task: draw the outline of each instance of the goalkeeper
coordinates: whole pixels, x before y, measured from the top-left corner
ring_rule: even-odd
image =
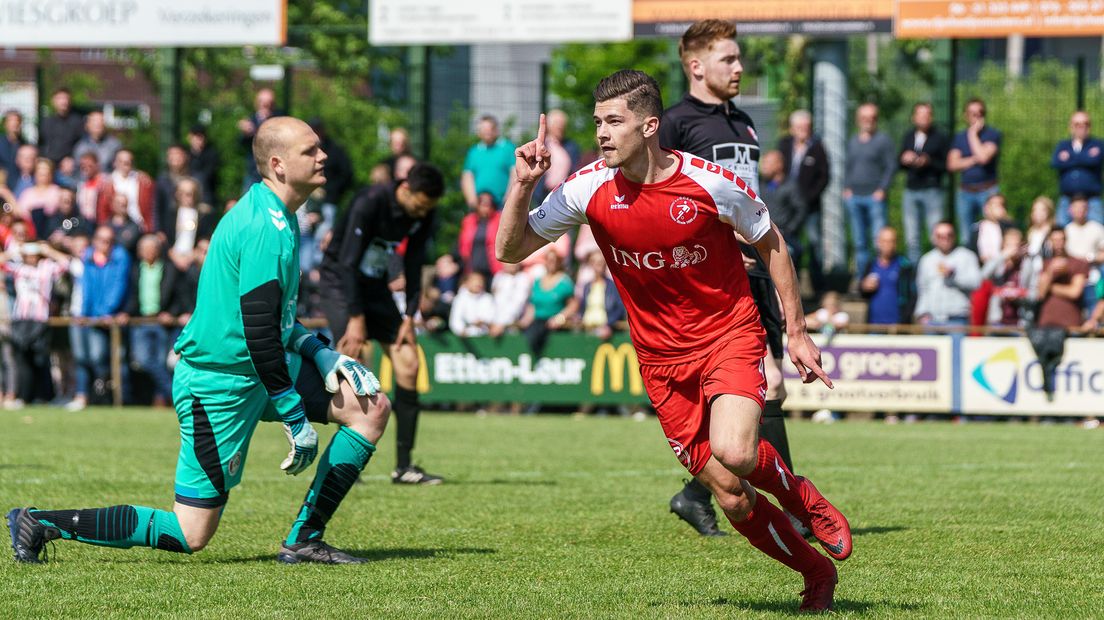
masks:
[[[204,548],[215,533],[230,490],[240,482],[250,441],[258,421],[281,422],[292,449],[279,467],[292,476],[307,470],[318,452],[318,437],[311,423],[335,422],[341,426],[320,458],[315,477],[277,558],[284,562],[358,563],[364,561],[323,543],[324,528],[372,455],[389,417],[390,405],[375,377],[360,364],[331,350],[295,320],[299,285],[299,235],[294,213],[325,180],[323,165],[327,157],[310,126],[289,116],[265,121],[254,138],[253,153],[264,181],[253,185],[216,228],[199,282],[197,309],[174,347],[182,357],[174,372],[173,396],[181,434],[173,512],[131,505],[75,510],[13,509],[7,516],[16,560],[41,562],[46,541],[59,538],[112,547],[144,546],[188,554]]]

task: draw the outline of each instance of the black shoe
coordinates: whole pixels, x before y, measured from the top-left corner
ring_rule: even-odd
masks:
[[[368,559],[354,556],[333,547],[321,540],[295,544],[290,546],[285,543],[281,544],[281,549],[277,556],[277,561],[288,564],[309,563],[338,564],[358,564],[367,563]]]
[[[685,486],[684,489],[672,497],[670,503],[670,511],[689,524],[702,536],[725,536],[726,532],[719,530],[716,515],[709,496],[702,499],[687,493]]]
[[[14,508],[7,515],[7,521],[11,537],[15,560],[26,563],[42,563],[48,560],[48,555],[45,548],[47,542],[60,538],[60,532],[55,528],[45,526],[31,516],[28,511],[34,508]]]
[[[392,482],[396,484],[421,485],[438,485],[443,483],[443,478],[439,476],[429,474],[416,465],[412,465],[404,468],[397,468],[392,472],[391,477]]]

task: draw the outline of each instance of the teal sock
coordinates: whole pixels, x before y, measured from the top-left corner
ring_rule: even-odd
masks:
[[[307,493],[301,508],[286,540],[289,545],[322,538],[326,525],[356,480],[376,449],[374,445],[357,432],[347,427],[341,427],[335,435],[319,461],[315,477]]]
[[[58,529],[63,539],[74,540],[89,544],[118,548],[127,548],[138,546],[183,553],[192,553],[184,537],[175,513],[139,506],[119,505],[105,508],[48,511],[42,510],[31,510],[30,515],[44,525]]]

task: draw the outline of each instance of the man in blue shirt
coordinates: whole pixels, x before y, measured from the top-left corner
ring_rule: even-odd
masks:
[[[971,227],[979,218],[984,204],[991,195],[999,192],[997,172],[1002,135],[998,130],[985,124],[986,110],[984,101],[975,98],[967,102],[965,109],[966,129],[955,135],[947,160],[947,168],[949,172],[960,174],[956,208],[957,224],[961,244],[965,243]]]
[[[894,227],[886,226],[878,232],[876,240],[877,257],[871,262],[860,281],[860,290],[868,302],[867,324],[894,324],[910,322],[912,310],[915,300],[915,279],[913,267],[909,260],[897,253],[898,236]]]
[[[1090,136],[1091,119],[1087,113],[1079,110],[1072,115],[1070,122],[1071,139],[1060,141],[1053,154],[1051,166],[1058,171],[1060,196],[1057,218],[1058,225],[1065,227],[1070,221],[1069,207],[1072,196],[1083,195],[1088,199],[1089,206],[1088,219],[1104,224],[1104,211],[1101,200],[1102,184],[1101,180],[1104,163],[1104,141]]]
[[[488,192],[494,196],[496,205],[502,205],[508,186],[513,179],[515,145],[509,140],[500,136],[497,119],[488,115],[480,119],[478,129],[479,142],[472,146],[466,155],[461,182],[462,191],[469,208],[476,208],[479,193]]]

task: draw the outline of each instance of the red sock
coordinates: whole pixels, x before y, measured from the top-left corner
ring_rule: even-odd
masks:
[[[794,529],[788,517],[761,495],[756,501],[753,509],[745,521],[738,522],[730,521],[734,528],[759,550],[788,567],[804,575],[812,573],[824,568],[826,561],[830,564],[830,560],[816,551]]]
[[[756,488],[774,495],[785,509],[797,516],[802,517],[807,513],[800,489],[800,484],[772,445],[760,437],[758,445],[758,456],[756,466],[753,472],[742,477]]]

